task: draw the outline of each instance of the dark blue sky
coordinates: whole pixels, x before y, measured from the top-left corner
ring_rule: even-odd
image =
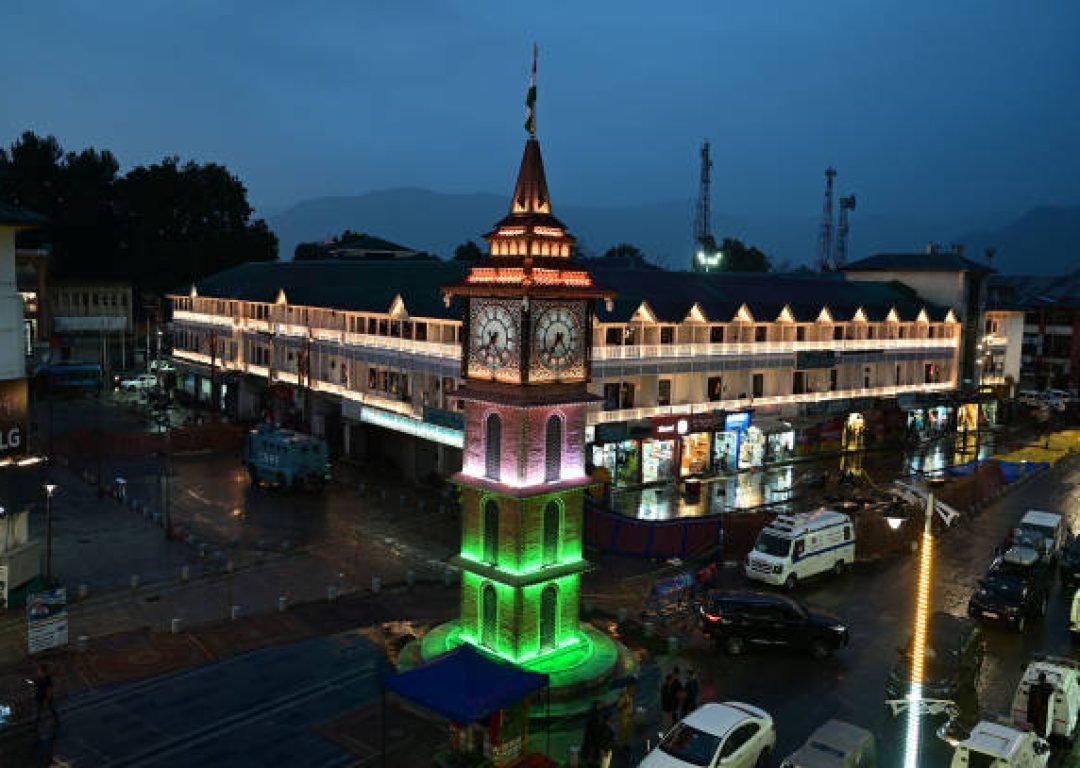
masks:
[[[0,92],[0,142],[7,145],[25,128],[56,135],[68,149],[92,145],[113,149],[125,166],[156,161],[166,154],[225,163],[246,182],[255,205],[282,206],[311,196],[358,193],[393,186],[421,186],[441,191],[509,193],[524,137],[522,116],[532,40],[540,44],[539,124],[554,200],[591,206],[694,197],[698,145],[707,137],[714,150],[714,208],[717,212],[816,216],[820,206],[824,167],[837,166],[841,190],[858,190],[861,209],[923,214],[980,211],[1018,212],[1032,204],[1080,204],[1080,4],[1074,0],[932,0],[628,2],[566,1],[538,3],[343,0],[339,2],[188,0],[77,1],[4,0],[0,13],[0,58],[5,74]]]

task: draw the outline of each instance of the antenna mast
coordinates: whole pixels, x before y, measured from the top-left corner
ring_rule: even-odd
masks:
[[[849,232],[849,212],[856,208],[856,195],[850,195],[839,198],[839,208],[837,234],[833,267],[839,269],[845,265],[846,261]]]
[[[825,170],[826,185],[823,214],[819,232],[818,265],[819,271],[823,272],[832,270],[831,257],[832,235],[833,187],[836,170],[830,167]]]
[[[699,194],[695,211],[694,234],[694,252],[691,257],[691,270],[701,272],[711,271],[719,267],[720,254],[716,247],[711,231],[711,168],[710,145],[707,141],[702,144],[701,153]]]

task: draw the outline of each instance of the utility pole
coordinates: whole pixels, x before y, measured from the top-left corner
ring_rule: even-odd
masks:
[[[846,261],[849,232],[849,213],[856,208],[856,199],[855,194],[839,198],[839,208],[837,234],[835,246],[835,254],[833,260],[833,267],[838,269],[844,266]]]
[[[835,178],[837,174],[836,170],[830,167],[825,170],[826,184],[822,217],[819,230],[818,259],[818,271],[823,272],[830,271],[833,267],[831,262],[832,252],[833,187]]]

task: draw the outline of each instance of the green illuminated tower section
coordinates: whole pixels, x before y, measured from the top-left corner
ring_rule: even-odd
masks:
[[[558,659],[563,651],[587,642],[579,623],[580,577],[589,564],[582,557],[584,491],[590,481],[585,472],[584,450],[587,407],[596,397],[588,393],[593,305],[610,294],[594,285],[590,274],[572,261],[573,239],[551,211],[539,143],[532,135],[526,144],[509,212],[486,237],[490,252],[460,283],[444,288],[448,295],[462,298],[465,308],[461,369],[467,385],[459,392],[465,404],[465,441],[462,472],[455,476],[463,510],[461,551],[455,562],[462,570],[461,611],[457,626],[457,639],[529,667]]]

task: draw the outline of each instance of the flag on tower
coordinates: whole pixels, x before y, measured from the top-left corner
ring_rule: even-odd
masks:
[[[526,118],[524,126],[530,136],[535,136],[536,132],[535,101],[536,103],[536,78],[537,56],[538,52],[537,45],[534,43],[531,75],[529,88],[527,93],[526,106]]]

